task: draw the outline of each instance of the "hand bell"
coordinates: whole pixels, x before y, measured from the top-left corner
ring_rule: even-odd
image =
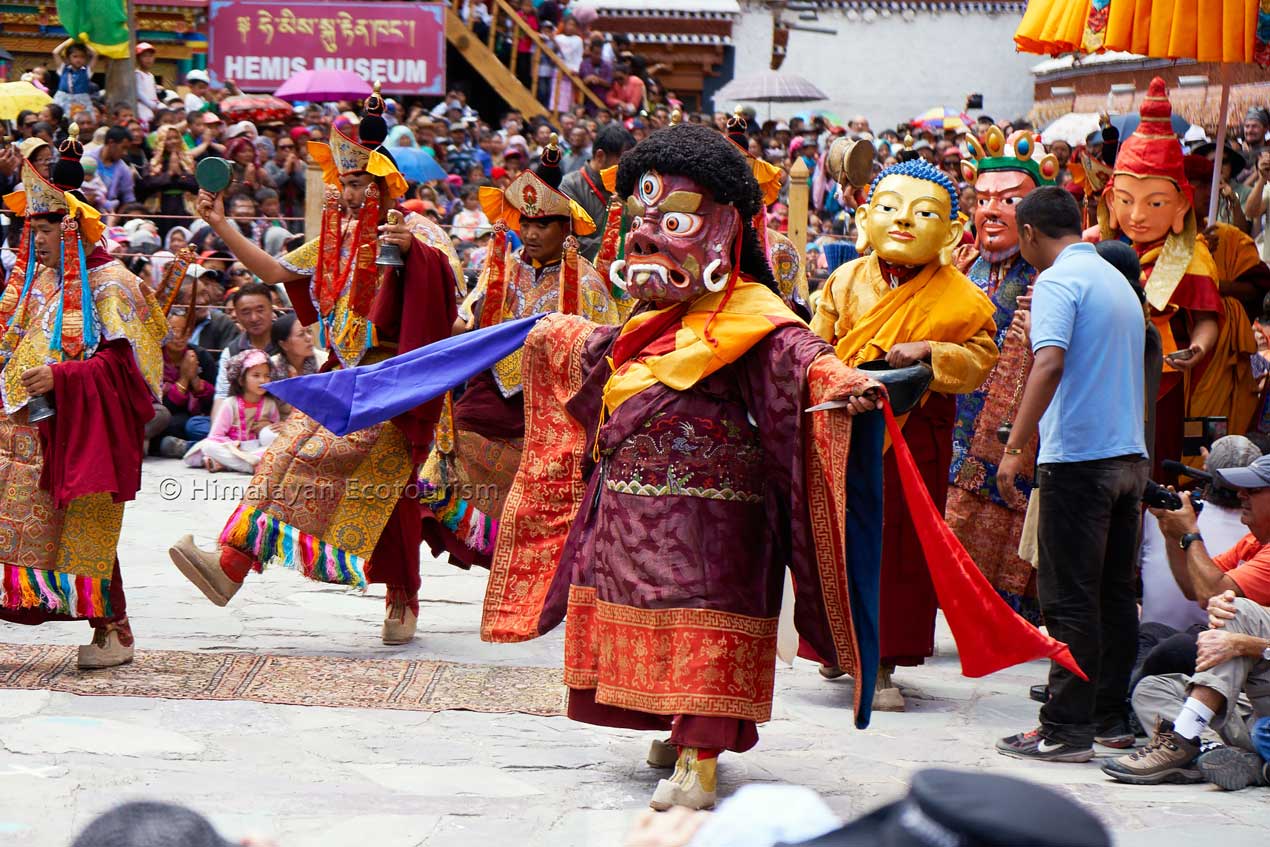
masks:
[[[387,242],[380,238],[379,243],[379,249],[375,264],[384,267],[404,267],[404,259],[400,247],[395,244]],[[397,210],[393,209],[388,211],[386,218],[386,223],[393,226],[400,225],[404,220],[404,216]]]
[[[52,417],[55,415],[55,411],[45,395],[41,394],[31,395],[26,406],[28,414],[28,424],[34,424]]]

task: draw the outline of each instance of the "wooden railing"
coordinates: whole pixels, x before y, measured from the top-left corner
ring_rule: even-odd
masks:
[[[510,39],[505,62],[508,71],[515,77],[519,43],[522,38],[528,38],[532,43],[530,76],[532,81],[528,91],[536,100],[541,68],[541,59],[545,56],[555,68],[558,75],[562,75],[572,83],[576,99],[579,94],[582,99],[598,108],[608,108],[605,104],[575,71],[569,68],[545,39],[524,20],[506,0],[489,0],[488,5],[491,17],[488,33],[485,37],[485,45],[490,52],[496,55],[499,36],[504,35]],[[461,20],[466,0],[452,0],[453,11]],[[553,117],[558,117],[559,112],[553,109],[555,103],[545,104],[545,109],[551,112]],[[472,20],[465,20],[464,25],[475,34]]]

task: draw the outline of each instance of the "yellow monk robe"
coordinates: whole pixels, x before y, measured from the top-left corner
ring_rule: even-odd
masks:
[[[930,391],[945,394],[969,393],[980,386],[995,363],[999,352],[991,337],[995,333],[994,308],[988,297],[963,274],[950,266],[928,265],[909,281],[891,289],[883,276],[876,254],[843,265],[828,278],[811,324],[812,330],[835,346],[840,359],[852,366],[883,357],[896,344],[912,341],[929,341],[934,378]]]
[[[1198,377],[1189,376],[1187,417],[1227,417],[1229,433],[1238,434],[1250,429],[1259,399],[1252,374],[1250,357],[1256,353],[1256,342],[1246,310],[1231,288],[1241,276],[1263,264],[1254,241],[1235,227],[1219,223],[1214,228],[1215,249],[1212,254],[1215,280],[1222,295],[1223,314],[1219,314],[1220,330],[1211,359]]]
[[[986,295],[955,267],[930,264],[907,281],[892,289],[883,275],[876,254],[842,265],[827,281],[810,328],[834,346],[841,361],[852,366],[884,357],[897,343],[929,341],[934,379],[921,407],[911,412],[903,423],[903,433],[939,512],[945,509],[956,405],[954,395],[975,390],[984,382],[996,362],[994,307]],[[925,558],[903,496],[894,455],[888,449],[884,464],[884,514],[880,628],[883,665],[917,665],[933,653],[936,600]]]

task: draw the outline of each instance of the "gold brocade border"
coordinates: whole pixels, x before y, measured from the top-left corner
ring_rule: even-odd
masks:
[[[556,315],[545,318],[530,332],[525,344],[525,436],[520,465],[503,508],[483,606],[481,640],[493,642],[514,642],[537,638],[540,616],[569,530],[585,492],[582,470],[586,448],[585,429],[565,410],[565,404],[581,387],[583,377],[581,367],[582,348],[596,325],[580,317]]]
[[[720,610],[687,608],[645,609],[595,600],[595,588],[571,586],[566,641],[565,683],[572,688],[594,689],[597,703],[653,714],[687,714],[764,722],[770,719],[774,682],[777,618],[759,618]]]

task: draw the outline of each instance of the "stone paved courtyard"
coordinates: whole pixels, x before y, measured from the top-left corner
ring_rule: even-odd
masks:
[[[76,696],[45,691],[0,691],[0,843],[61,847],[94,815],[125,799],[149,798],[184,802],[208,814],[227,836],[270,835],[283,847],[413,847],[417,845],[617,845],[661,775],[642,764],[649,736],[575,724],[566,719],[450,711],[440,713],[270,705],[261,703]],[[981,680],[963,679],[946,630],[941,629],[940,655],[925,667],[896,674],[911,707],[907,714],[876,714],[868,732],[851,728],[850,683],[825,683],[809,662],[778,670],[775,712],[754,752],[721,760],[721,792],[747,782],[793,782],[813,787],[842,816],[859,814],[901,795],[912,772],[925,766],[949,766],[1017,775],[1057,787],[1089,806],[1115,830],[1120,846],[1265,845],[1270,831],[1270,790],[1226,794],[1203,786],[1130,787],[1106,780],[1096,765],[1046,765],[1008,760],[991,750],[995,738],[1035,725],[1035,705],[1026,699],[1027,686],[1042,679],[1045,665],[1036,662]],[[477,637],[485,575],[425,561],[420,636],[409,646],[391,649],[379,643],[383,588],[374,586],[365,596],[313,584],[282,568],[255,576],[226,609],[211,605],[169,563],[165,549],[188,530],[208,546],[234,505],[231,488],[247,479],[188,470],[175,461],[148,460],[142,495],[127,510],[121,556],[134,630],[142,649],[344,656],[362,658],[434,658],[491,665],[559,666],[560,633],[522,645],[487,645]],[[87,624],[61,624],[32,629],[3,625],[3,641],[78,644],[88,640]]]

